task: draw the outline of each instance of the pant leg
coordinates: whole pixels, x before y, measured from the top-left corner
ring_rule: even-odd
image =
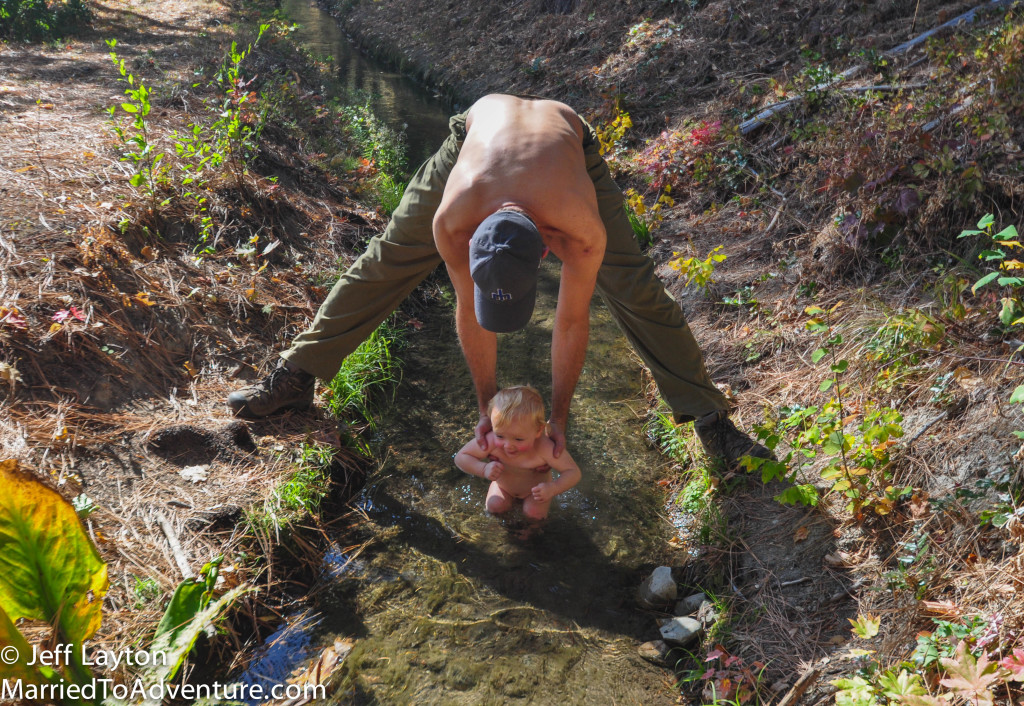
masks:
[[[599,144],[592,128],[584,121],[584,149],[587,168],[596,189],[600,214],[606,228],[608,241],[596,288],[630,342],[652,372],[661,394],[671,408],[677,421],[688,421],[711,412],[728,408],[728,402],[709,377],[704,364],[702,353],[687,324],[680,308],[665,289],[655,273],[653,260],[642,254],[625,211],[623,194],[612,179],[607,165],[599,152]]]
[[[433,238],[432,221],[443,195],[444,188],[465,137],[465,113],[451,118],[452,132],[439,151],[424,163],[412,178],[384,233],[371,239],[367,249],[340,278],[321,305],[310,328],[296,337],[288,351],[281,355],[284,359],[323,380],[331,380],[337,373],[345,357],[358,347],[441,261]]]

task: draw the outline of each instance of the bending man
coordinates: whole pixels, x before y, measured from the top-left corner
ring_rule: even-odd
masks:
[[[491,428],[486,406],[496,391],[496,333],[523,329],[533,312],[539,262],[548,248],[562,263],[552,342],[552,395],[549,433],[560,455],[571,401],[584,360],[589,336],[589,305],[595,287],[654,377],[677,422],[695,420],[697,433],[708,452],[732,465],[744,454],[764,456],[769,453],[730,423],[726,399],[708,377],[700,351],[681,312],[654,273],[654,263],[641,253],[623,207],[623,197],[601,156],[595,133],[571,108],[559,102],[490,94],[450,121],[451,134],[439,151],[416,172],[383,235],[373,238],[366,251],[338,281],[319,310],[310,329],[297,337],[276,370],[257,384],[230,394],[228,404],[239,417],[263,417],[289,407],[305,407],[312,403],[315,378],[331,380],[344,360],[440,262],[444,261],[457,296],[456,319],[458,335],[475,386],[480,418],[475,434],[480,442]]]

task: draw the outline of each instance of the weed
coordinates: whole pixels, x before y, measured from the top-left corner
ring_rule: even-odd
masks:
[[[680,277],[684,277],[688,286],[692,284],[705,291],[713,284],[716,265],[726,260],[727,256],[720,252],[724,247],[720,245],[712,250],[704,260],[698,257],[682,258],[679,253],[673,253],[674,257],[669,263],[670,267],[680,273]]]
[[[988,213],[977,224],[977,229],[968,229],[961,232],[957,238],[981,235],[989,241],[984,249],[978,254],[978,258],[989,265],[997,263],[997,269],[986,274],[974,283],[971,288],[972,294],[994,282],[1000,287],[1007,288],[1008,292],[1001,300],[1000,322],[1008,328],[1024,322],[1024,304],[1021,294],[1024,289],[1024,278],[1014,273],[1024,268],[1024,263],[1011,256],[1012,251],[1016,249],[1024,249],[1024,245],[1017,240],[1018,234],[1016,227],[1011,225],[994,234],[994,216]]]
[[[169,198],[158,204],[157,195],[162,189],[170,184],[170,164],[165,153],[156,146],[147,118],[153,108],[150,100],[151,92],[140,80],[137,86],[135,77],[126,68],[124,59],[119,58],[115,51],[117,40],[109,38],[106,42],[110,50],[109,54],[121,76],[120,81],[128,85],[124,92],[129,100],[120,104],[121,109],[130,115],[134,116],[130,128],[125,128],[116,120],[117,106],[112,106],[108,109],[113,131],[126,150],[121,159],[134,163],[136,171],[129,181],[133,187],[140,188],[149,199],[152,212],[156,214],[158,206],[169,204]]]
[[[631,190],[632,196],[639,200],[639,204],[635,203],[632,197],[629,197],[624,205],[627,217],[630,223],[637,241],[641,249],[645,249],[652,243],[651,228],[641,215],[646,211],[642,198],[635,191]]]
[[[244,80],[241,75],[241,62],[252,52],[253,44],[257,44],[270,25],[260,25],[256,40],[243,51],[238,51],[237,42],[232,42],[228,55],[216,75],[216,81],[220,88],[223,96],[219,107],[218,118],[211,126],[214,148],[219,153],[224,155],[238,187],[242,189],[242,179],[247,173],[247,164],[255,155],[264,125],[269,101],[260,99],[249,89],[255,78]],[[253,104],[263,106],[253,110]]]
[[[909,488],[898,488],[892,485],[892,459],[890,449],[903,434],[902,417],[897,410],[866,404],[860,423],[849,434],[845,429],[858,415],[850,413],[844,402],[845,385],[841,378],[848,368],[848,360],[838,358],[838,349],[844,338],[832,328],[831,316],[841,303],[826,311],[813,305],[806,310],[812,317],[807,323],[807,330],[826,335],[823,346],[814,351],[811,360],[815,363],[828,359],[830,374],[819,386],[820,392],[832,392],[833,396],[822,406],[782,408],[783,418],[776,423],[759,426],[756,433],[767,447],[774,450],[786,432],[797,434],[790,442],[790,452],[780,460],[745,458],[742,463],[748,471],[760,470],[764,482],[779,478],[794,484],[801,469],[811,466],[821,454],[828,460],[819,476],[832,484],[830,491],[844,494],[850,500],[845,509],[861,520],[865,509],[871,508],[879,515],[889,514],[898,500],[913,491]],[[819,500],[817,490],[812,484],[791,486],[775,497],[779,502],[815,505]]]
[[[606,160],[613,161],[622,148],[621,142],[627,130],[633,126],[632,121],[629,114],[616,105],[615,110],[615,115],[611,122],[606,124],[597,126],[595,130],[598,138],[600,154],[606,155]]]
[[[404,135],[394,130],[376,116],[372,110],[369,97],[364,95],[357,95],[361,102],[341,107],[339,111],[346,133],[359,150],[364,158],[382,173],[394,179],[401,179],[404,175],[407,148]]]
[[[721,644],[716,644],[703,660],[705,664],[712,664],[705,670],[692,670],[684,674],[680,683],[701,681],[702,687],[703,706],[738,706],[749,703],[757,694],[760,688],[760,681],[766,667],[763,663],[755,661],[749,666],[745,664],[743,659],[729,653]]]
[[[328,493],[330,481],[330,467],[335,451],[333,447],[321,444],[305,443],[301,446],[296,470],[287,480],[275,488],[261,506],[248,509],[246,516],[247,523],[253,530],[279,532],[300,518],[309,515],[315,516],[319,511],[321,503]]]
[[[161,590],[158,583],[152,578],[135,576],[133,590],[135,597],[134,605],[136,609],[144,608],[158,598],[161,594]]]
[[[400,203],[405,191],[406,186],[405,182],[397,181],[392,177],[385,173],[381,173],[373,183],[373,187],[381,208],[387,216],[391,216]]]

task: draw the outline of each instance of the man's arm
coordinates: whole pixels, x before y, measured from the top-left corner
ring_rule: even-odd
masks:
[[[603,256],[603,248],[594,247],[585,252],[567,253],[563,260],[552,340],[552,393],[550,423],[550,436],[555,443],[554,456],[559,456],[564,448],[564,435],[572,398],[585,358],[589,336],[590,303],[596,282],[596,278]]]
[[[445,229],[439,213],[434,222],[435,239],[439,252],[444,260],[456,294],[456,327],[460,343],[476,392],[479,416],[475,431],[476,440],[482,449],[486,446],[485,434],[492,429],[487,412],[487,404],[497,391],[496,378],[497,336],[481,327],[476,318],[474,304],[474,284],[470,274],[468,248],[469,236],[456,236]]]

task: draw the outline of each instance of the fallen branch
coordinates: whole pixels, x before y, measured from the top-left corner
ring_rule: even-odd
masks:
[[[882,85],[860,86],[846,87],[840,90],[847,92],[851,92],[855,93],[864,92],[896,92],[904,90],[912,90],[926,87],[927,83],[914,83],[916,84],[892,85]]]
[[[819,673],[817,669],[811,668],[801,676],[777,705],[778,706],[792,706],[796,704],[810,686],[817,680]]]
[[[194,574],[191,569],[187,558],[184,553],[177,536],[173,528],[161,512],[157,511],[155,514],[155,518],[167,540],[177,565],[182,574],[185,579],[194,578]]]
[[[813,93],[827,89],[852,77],[864,70],[867,65],[858,65],[846,70],[829,81],[816,85],[806,92],[767,107],[751,118],[742,122],[739,126],[740,134],[746,135],[763,126],[770,118],[804,100],[807,93]],[[886,51],[883,55],[892,57],[905,53],[943,29],[973,22],[979,10],[991,9],[1010,4],[1014,0],[991,0],[987,3],[976,7],[912,39]],[[862,90],[871,90],[869,87]]]

